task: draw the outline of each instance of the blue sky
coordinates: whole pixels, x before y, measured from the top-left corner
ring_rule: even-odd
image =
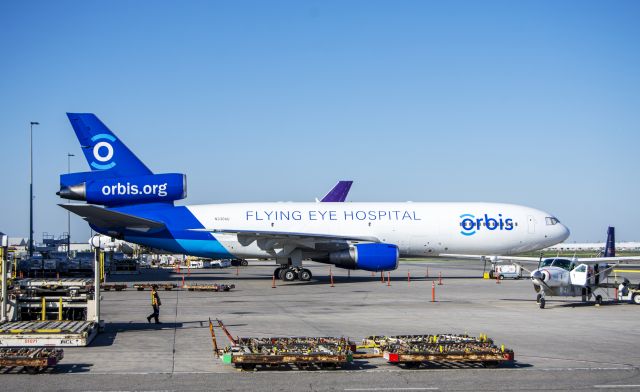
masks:
[[[308,201],[324,194],[338,179],[355,179],[350,201],[492,201],[524,204],[554,213],[573,230],[570,241],[604,241],[607,224],[616,226],[619,239],[639,240],[638,182],[640,129],[640,3],[635,1],[218,1],[165,2],[161,1],[28,1],[0,3],[0,133],[3,147],[0,163],[4,173],[0,230],[15,236],[28,236],[29,121],[40,121],[34,132],[35,235],[66,232],[66,212],[57,206],[58,175],[67,171],[67,152],[74,153],[72,172],[88,169],[64,112],[95,112],[154,172],[186,172],[189,182],[188,204],[245,201]],[[73,217],[72,234],[88,238],[88,225]]]

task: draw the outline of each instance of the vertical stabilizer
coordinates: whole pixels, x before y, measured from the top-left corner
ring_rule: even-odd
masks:
[[[605,245],[604,256],[605,257],[615,257],[615,228],[610,226],[607,231],[607,240]]]
[[[353,181],[340,181],[319,201],[324,202],[344,202],[347,196],[352,185]]]
[[[110,177],[148,175],[153,174],[139,158],[132,153],[124,143],[120,140],[92,113],[66,113],[77,136],[86,159],[92,171],[99,171],[103,172]]]

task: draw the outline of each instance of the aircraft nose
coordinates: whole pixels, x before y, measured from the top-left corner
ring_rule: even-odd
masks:
[[[570,234],[570,230],[564,224],[560,223],[559,226],[560,234],[559,232],[560,242],[564,241],[568,238]]]

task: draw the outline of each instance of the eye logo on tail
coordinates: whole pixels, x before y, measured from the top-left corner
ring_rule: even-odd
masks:
[[[116,141],[114,136],[107,134],[97,134],[90,139],[94,142],[99,141],[93,147],[92,153],[95,160],[90,163],[91,167],[100,170],[105,170],[115,167],[116,163],[112,161],[114,154],[114,149],[112,143]]]

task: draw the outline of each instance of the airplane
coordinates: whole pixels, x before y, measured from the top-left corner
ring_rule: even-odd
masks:
[[[112,250],[118,248],[124,248],[126,253],[133,253],[133,249],[130,244],[125,241],[114,238],[101,234],[97,234],[89,239],[89,244],[94,247],[106,250]],[[344,202],[353,183],[353,181],[340,180],[321,200],[316,199],[317,202]]]
[[[640,261],[640,257],[635,256],[625,257],[615,257],[615,227],[608,227],[606,245],[602,257],[582,258],[548,258],[540,262],[537,269],[531,272],[531,277],[537,296],[537,303],[542,310],[545,306],[546,302],[545,296],[559,296],[570,297],[581,296],[583,303],[593,296],[596,304],[602,304],[602,295],[596,294],[596,290],[614,287],[604,282],[618,264],[633,261]]]
[[[435,257],[448,253],[514,254],[541,249],[565,241],[570,231],[554,216],[538,209],[512,204],[480,202],[449,202],[287,203],[235,203],[177,206],[173,202],[186,198],[186,175],[177,173],[155,174],[92,113],[66,113],[92,171],[60,175],[60,198],[84,201],[88,204],[59,204],[64,208],[82,217],[96,232],[131,242],[176,253],[211,258],[263,258],[275,260],[277,267],[273,275],[286,281],[298,280],[307,281],[312,279],[311,271],[303,267],[303,260],[312,260],[341,268],[371,271],[388,271],[397,269],[399,258]]]
[[[596,293],[596,290],[615,287],[611,284],[603,282],[618,264],[633,261],[640,261],[640,256],[615,257],[615,227],[609,227],[607,231],[607,239],[605,248],[602,256],[582,258],[574,257],[570,258],[560,257],[547,258],[543,259],[534,257],[506,256],[493,256],[489,258],[493,263],[505,261],[516,263],[522,268],[529,272],[534,289],[537,294],[536,302],[541,309],[545,308],[547,296],[572,297],[581,296],[584,303],[593,297],[596,304],[602,304],[602,295]],[[521,265],[522,262],[537,263],[537,268],[532,271]],[[448,255],[448,257],[465,258],[470,258],[470,255]],[[482,258],[482,256],[476,255],[472,258]]]

